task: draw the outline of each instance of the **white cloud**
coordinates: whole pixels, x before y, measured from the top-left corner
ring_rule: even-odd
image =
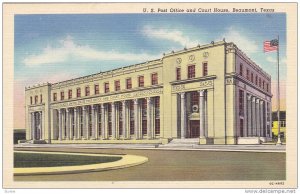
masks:
[[[178,30],[174,30],[159,28],[155,28],[152,26],[147,25],[146,27],[145,25],[142,31],[144,35],[150,38],[153,38],[167,40],[175,42],[181,45],[181,46],[192,47],[197,46],[198,43],[200,43],[196,40],[192,40],[187,36],[185,36],[183,32]]]
[[[239,30],[234,27],[229,27],[227,30],[218,40],[222,40],[224,37],[226,40],[226,42],[234,42],[240,49],[246,53],[254,53],[258,51],[259,49],[259,47],[255,41],[245,35],[244,34],[241,29]]]
[[[277,58],[269,56],[266,58],[267,61],[273,63],[277,63]],[[286,59],[287,61],[286,57],[284,57],[280,59],[280,65],[286,65]]]
[[[59,47],[54,47],[48,46],[44,48],[41,54],[35,55],[31,55],[25,58],[23,61],[24,64],[31,67],[46,64],[53,64],[66,62],[71,59],[86,60],[93,60],[98,61],[107,60],[130,61],[135,61],[139,62],[156,59],[160,57],[159,55],[152,55],[145,53],[122,53],[114,50],[108,51],[103,51],[94,49],[86,45],[83,46],[76,44],[71,36],[68,36],[66,39],[59,41]]]

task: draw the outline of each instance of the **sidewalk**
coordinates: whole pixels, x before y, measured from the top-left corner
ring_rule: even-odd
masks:
[[[277,146],[273,144],[273,145],[268,144],[264,145],[199,145],[195,144],[185,145],[173,145],[165,144],[167,145],[155,144],[18,144],[13,146],[16,148],[72,148],[77,149],[75,148],[96,149],[140,149],[163,150],[193,150],[198,151],[196,150],[207,151],[214,151],[245,152],[286,152],[286,146],[284,145]]]

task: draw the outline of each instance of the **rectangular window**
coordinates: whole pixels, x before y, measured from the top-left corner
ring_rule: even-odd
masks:
[[[259,78],[259,87],[261,87],[261,78]]]
[[[85,96],[89,96],[90,94],[90,88],[91,87],[87,86],[85,88]]]
[[[151,76],[151,81],[152,85],[157,85],[158,83],[158,78],[157,73],[153,73]]]
[[[255,80],[255,84],[258,85],[258,76],[256,74]]]
[[[72,90],[69,90],[68,93],[68,99],[71,99],[72,97]]]
[[[115,91],[119,91],[120,89],[120,82],[121,81],[117,80],[115,82]]]
[[[30,104],[32,105],[33,102],[32,97],[31,95],[30,97]]]
[[[38,96],[36,94],[35,99],[35,104],[39,103],[38,102]]]
[[[244,116],[244,91],[240,90],[239,91],[239,114],[240,116]]]
[[[265,89],[265,81],[263,81],[262,84],[263,89]]]
[[[109,83],[107,82],[105,83],[104,84],[104,89],[105,93],[108,93],[109,91]]]
[[[204,64],[203,62],[203,76],[207,76],[208,74],[208,66],[206,61]]]
[[[132,82],[131,78],[127,78],[126,81],[126,89],[131,89],[132,87]]]
[[[267,82],[266,87],[267,92],[269,92],[269,84]]]
[[[57,93],[53,93],[53,101],[57,101]]]
[[[77,90],[77,97],[81,97],[81,88],[77,88],[76,92]]]
[[[129,104],[130,116],[130,135],[134,135],[134,104],[132,100],[130,102],[129,100]]]
[[[99,94],[99,85],[97,83],[94,87],[94,93],[95,95]]]
[[[144,87],[144,76],[139,76],[138,79],[138,86],[140,87]]]
[[[191,92],[191,102],[192,106],[195,105],[199,105],[199,93],[197,92]]]
[[[154,105],[155,113],[154,111],[155,121],[155,135],[159,135],[160,133],[160,97],[154,97]]]
[[[250,79],[249,74],[249,69],[247,69],[246,72],[246,79],[249,80]]]
[[[188,79],[196,77],[195,76],[195,65],[192,65],[188,66]]]
[[[251,73],[251,81],[253,84],[253,73]]]
[[[142,107],[141,105],[142,111],[142,135],[147,135],[147,100],[145,99],[140,100],[142,101]]]
[[[119,109],[118,107],[119,116],[118,114],[119,118],[119,135],[126,135],[124,134],[123,133],[123,113],[122,115],[123,111],[123,108],[122,103],[118,103],[118,105]]]
[[[179,67],[177,68],[176,69],[176,80],[181,80],[181,68]]]
[[[98,127],[99,131],[98,129],[98,135],[101,136],[101,130],[102,132],[101,125],[102,116],[101,112],[101,108],[98,104],[98,110],[97,108],[98,112]]]
[[[64,100],[64,91],[61,91],[61,100]]]
[[[42,99],[42,93],[40,96],[40,102],[41,104],[43,100]]]
[[[244,65],[240,64],[240,75],[243,76],[243,66]]]

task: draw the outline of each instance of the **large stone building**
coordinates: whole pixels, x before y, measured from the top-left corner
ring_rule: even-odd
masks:
[[[266,141],[271,138],[271,77],[250,59],[233,43],[221,41],[166,54],[160,59],[150,61],[60,82],[51,84],[47,83],[26,87],[26,139],[34,142],[61,143],[166,143],[173,139],[198,138],[200,144],[233,144],[256,143]]]

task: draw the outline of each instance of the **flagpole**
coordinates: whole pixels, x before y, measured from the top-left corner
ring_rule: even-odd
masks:
[[[278,137],[276,145],[280,145],[282,144],[281,140],[280,129],[280,94],[279,77],[279,34],[278,36],[277,53],[277,80],[278,78],[277,83],[277,110],[278,126]]]

